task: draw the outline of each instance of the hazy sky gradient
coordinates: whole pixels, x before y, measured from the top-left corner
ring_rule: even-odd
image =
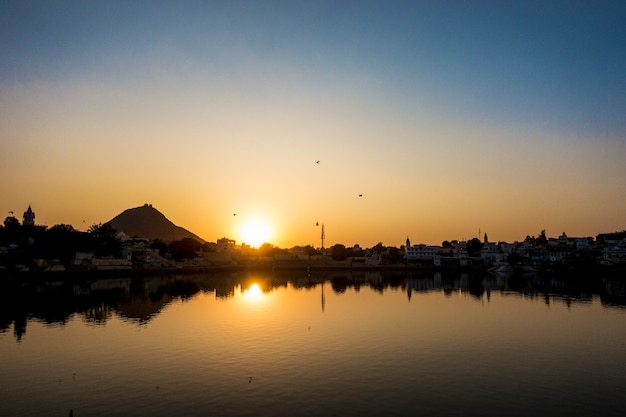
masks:
[[[270,242],[281,247],[320,243],[317,222],[326,224],[326,244],[401,245],[409,235],[413,243],[439,244],[444,240],[476,237],[479,229],[493,240],[518,241],[531,234],[586,236],[626,229],[626,5],[623,1],[479,2],[306,2],[282,1],[166,2],[0,1],[0,213],[20,215],[31,203],[40,224],[68,223],[83,231],[93,223],[108,221],[125,209],[150,203],[177,224],[212,242],[225,235],[240,242],[239,223],[252,216],[267,220],[275,232]]]

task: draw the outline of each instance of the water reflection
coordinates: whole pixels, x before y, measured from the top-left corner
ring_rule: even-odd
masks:
[[[263,296],[263,292],[260,287],[258,283],[254,283],[247,289],[242,291],[243,296],[249,301],[255,302],[260,300]]]
[[[325,288],[328,283],[334,294],[341,295],[350,289],[358,293],[364,286],[381,293],[388,291],[405,291],[409,303],[415,293],[440,292],[449,297],[455,294],[466,295],[489,303],[493,292],[516,295],[539,300],[546,304],[559,303],[570,307],[574,304],[591,303],[593,296],[599,296],[602,306],[624,308],[626,304],[626,282],[621,279],[541,276],[537,274],[521,276],[475,275],[468,273],[437,273],[427,275],[409,272],[351,271],[327,271],[295,272],[280,271],[276,272],[248,272],[103,279],[76,279],[41,282],[1,283],[0,332],[6,332],[13,326],[15,338],[19,342],[26,332],[28,320],[33,320],[50,325],[64,325],[74,315],[82,316],[85,323],[98,326],[115,316],[143,326],[161,313],[164,307],[178,299],[189,299],[200,293],[214,294],[216,299],[229,299],[240,293],[248,302],[258,302],[268,293],[278,288],[313,289],[319,286],[321,291],[321,312],[326,308]]]

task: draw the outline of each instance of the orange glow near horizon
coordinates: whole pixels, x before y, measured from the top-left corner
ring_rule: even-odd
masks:
[[[264,243],[270,243],[270,239],[272,239],[273,235],[272,229],[266,220],[258,218],[251,218],[244,221],[238,228],[238,237],[240,242],[251,246],[257,248]]]

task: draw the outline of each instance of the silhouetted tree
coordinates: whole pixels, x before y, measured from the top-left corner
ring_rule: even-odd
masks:
[[[331,256],[333,260],[335,260],[339,261],[344,260],[349,256],[351,252],[346,249],[345,245],[341,244],[337,244],[331,247]]]
[[[20,237],[21,227],[19,220],[13,216],[8,216],[4,221],[4,228],[3,233],[4,243],[16,243]]]
[[[76,252],[91,250],[92,245],[87,233],[76,231],[71,225],[65,224],[56,224],[46,231],[45,236],[41,244],[40,249],[44,258],[51,259],[55,258],[60,260],[61,263],[66,264],[71,260],[75,258]]]
[[[379,254],[384,252],[387,249],[383,246],[382,242],[378,242],[376,245],[371,248],[371,251]]]
[[[158,249],[160,257],[164,257],[168,249],[168,247],[167,243],[162,240],[157,238],[158,239],[154,239],[150,244],[151,249]]]
[[[388,254],[385,258],[387,263],[392,264],[398,264],[403,262],[404,260],[404,250],[395,247],[392,247],[388,248],[389,253]]]
[[[192,238],[184,238],[184,239],[176,241],[171,242],[168,246],[169,251],[175,261],[181,261],[194,258],[197,256],[197,252],[201,251],[202,247],[202,244],[196,240]]]
[[[310,256],[314,256],[319,254],[319,251],[314,248],[313,246],[309,245],[308,245],[303,248],[306,254]]]
[[[264,243],[258,248],[257,253],[261,256],[266,257],[270,257],[274,255],[276,249],[272,244],[265,242],[267,243]]]
[[[107,256],[116,257],[120,255],[121,251],[121,242],[117,237],[117,232],[109,222],[104,224],[100,223],[98,224],[94,224],[88,228],[88,233],[92,236],[93,242],[93,248],[95,256]]]
[[[483,243],[478,238],[474,238],[472,239],[466,243],[466,249],[467,251],[470,256],[476,256],[479,254],[482,249]]]
[[[453,247],[452,243],[446,240],[442,242],[441,247],[446,249],[453,248]]]

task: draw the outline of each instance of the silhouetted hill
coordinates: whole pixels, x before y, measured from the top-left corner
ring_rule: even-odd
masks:
[[[185,229],[174,224],[161,213],[150,205],[146,204],[144,206],[128,209],[123,212],[108,222],[115,229],[119,232],[123,232],[130,237],[135,237],[146,238],[152,240],[157,238],[167,242],[188,238],[192,238],[202,243],[206,242],[196,235]]]

